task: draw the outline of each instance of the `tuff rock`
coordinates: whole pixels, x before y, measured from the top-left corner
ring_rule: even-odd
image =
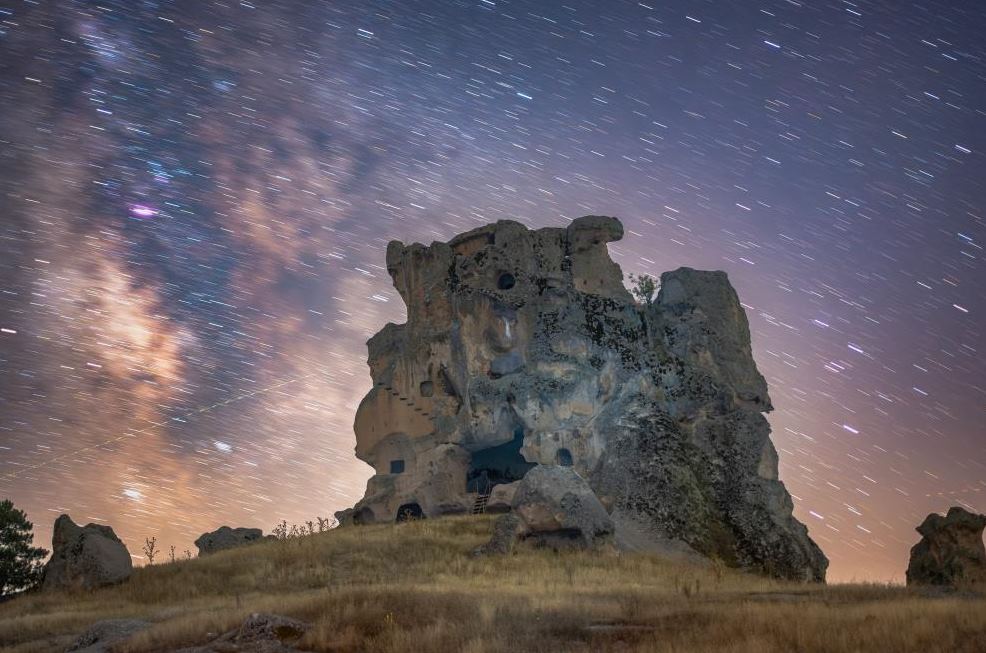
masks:
[[[518,481],[538,465],[569,466],[585,479],[620,531],[632,532],[634,541],[672,542],[729,564],[794,579],[823,581],[828,561],[792,514],[792,499],[777,476],[777,457],[763,413],[772,409],[766,385],[753,360],[747,318],[725,274],[681,268],[661,275],[659,294],[650,302],[636,303],[624,286],[621,269],[610,257],[606,244],[623,238],[623,225],[613,217],[585,216],[562,228],[532,229],[504,220],[429,246],[391,242],[387,248],[386,267],[407,307],[406,324],[388,324],[367,342],[373,386],[358,408],[355,421],[356,456],[375,468],[362,501],[338,515],[342,524],[391,520],[411,509],[426,517],[473,511],[496,486]]]
[[[945,516],[934,513],[930,514],[916,530],[923,538],[911,549],[909,565],[906,572],[907,585],[939,586],[965,590],[986,590],[986,548],[983,541],[983,533],[986,526],[986,515],[974,514],[960,507],[951,507]]]
[[[89,524],[81,528],[67,515],[63,514],[56,519],[53,530],[51,559],[45,565],[42,586],[44,590],[71,589],[91,589],[121,582],[129,577],[133,569],[131,557],[126,547],[109,525]]]
[[[252,543],[263,539],[262,530],[257,528],[234,528],[223,526],[212,532],[202,534],[194,543],[197,548],[199,556],[211,554],[218,551],[237,547]]]

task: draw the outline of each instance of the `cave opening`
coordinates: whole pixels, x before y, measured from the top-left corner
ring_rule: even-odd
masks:
[[[474,492],[487,495],[495,485],[512,483],[524,477],[528,471],[536,465],[525,460],[520,452],[524,438],[524,432],[522,427],[517,427],[511,441],[473,453],[467,475],[467,492]]]
[[[412,502],[400,506],[397,512],[395,520],[398,523],[425,518],[424,512],[418,503]]]

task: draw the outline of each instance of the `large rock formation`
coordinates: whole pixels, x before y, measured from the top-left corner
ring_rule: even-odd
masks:
[[[52,542],[52,557],[45,566],[42,586],[44,590],[65,589],[89,589],[121,582],[130,576],[133,568],[131,556],[123,543],[108,525],[90,524],[80,528],[69,516],[63,514],[55,521]]]
[[[389,243],[386,267],[407,306],[407,324],[388,324],[367,343],[373,387],[360,405],[355,419],[356,455],[376,469],[364,497],[353,509],[339,514],[341,522],[389,521],[409,511],[429,517],[471,511],[494,486],[519,480],[535,465],[572,466],[589,483],[620,529],[633,533],[634,541],[680,541],[699,553],[786,578],[823,580],[828,561],[792,514],[792,501],[777,475],[777,458],[763,413],[771,409],[766,384],[753,362],[747,318],[725,274],[684,268],[662,275],[660,292],[652,303],[637,304],[624,287],[621,268],[610,258],[606,243],[621,239],[624,227],[615,218],[586,216],[563,228],[530,229],[504,220],[430,246]]]
[[[202,534],[194,543],[198,550],[198,555],[203,556],[227,549],[234,548],[255,542],[263,539],[262,529],[256,528],[250,528],[221,526],[217,531]]]
[[[973,514],[960,507],[951,507],[945,517],[934,513],[930,514],[916,530],[923,537],[911,550],[906,576],[908,585],[929,585],[971,590],[986,590],[986,547],[983,540],[983,533],[986,526],[986,515]]]

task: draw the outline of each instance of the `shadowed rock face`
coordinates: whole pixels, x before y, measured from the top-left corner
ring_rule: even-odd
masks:
[[[123,543],[115,534],[112,528],[106,525],[90,524],[80,528],[68,515],[61,515],[54,523],[52,543],[52,556],[45,567],[42,587],[46,590],[71,589],[91,589],[120,582],[129,577],[132,572],[131,556]]]
[[[623,237],[623,225],[613,217],[585,216],[565,227],[533,230],[505,220],[430,246],[389,243],[386,266],[407,306],[408,320],[404,325],[388,324],[368,342],[372,387],[356,414],[357,456],[375,468],[364,498],[352,510],[339,514],[341,522],[391,521],[402,507],[417,505],[425,516],[470,512],[477,497],[492,487],[517,481],[534,465],[571,466],[590,486],[618,525],[634,529],[634,540],[678,541],[703,554],[783,577],[823,581],[827,560],[793,516],[791,498],[777,478],[777,459],[763,412],[772,409],[766,386],[753,361],[747,319],[725,274],[684,268],[661,275],[661,290],[652,305],[637,305],[623,286],[621,269],[609,256],[607,244]]]
[[[986,548],[983,541],[983,533],[986,526],[986,515],[975,514],[958,507],[951,507],[945,517],[938,514],[930,514],[916,530],[922,535],[921,541],[912,548],[906,576],[908,585],[930,585],[972,590],[986,590]]]

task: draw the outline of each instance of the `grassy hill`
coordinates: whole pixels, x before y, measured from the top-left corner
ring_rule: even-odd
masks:
[[[115,650],[128,652],[163,651],[206,642],[239,624],[251,612],[269,612],[309,621],[314,625],[297,646],[305,650],[342,652],[383,651],[457,652],[530,651],[779,652],[806,651],[838,652],[879,651],[922,652],[986,651],[986,597],[922,595],[904,588],[866,585],[810,586],[773,581],[710,565],[703,568],[644,554],[557,552],[524,548],[505,558],[472,558],[469,551],[489,538],[492,518],[483,516],[341,529],[296,539],[271,541],[202,558],[141,568],[124,585],[81,594],[31,594],[0,605],[0,648],[13,651],[63,651],[91,623],[106,618],[139,617],[154,623]]]

